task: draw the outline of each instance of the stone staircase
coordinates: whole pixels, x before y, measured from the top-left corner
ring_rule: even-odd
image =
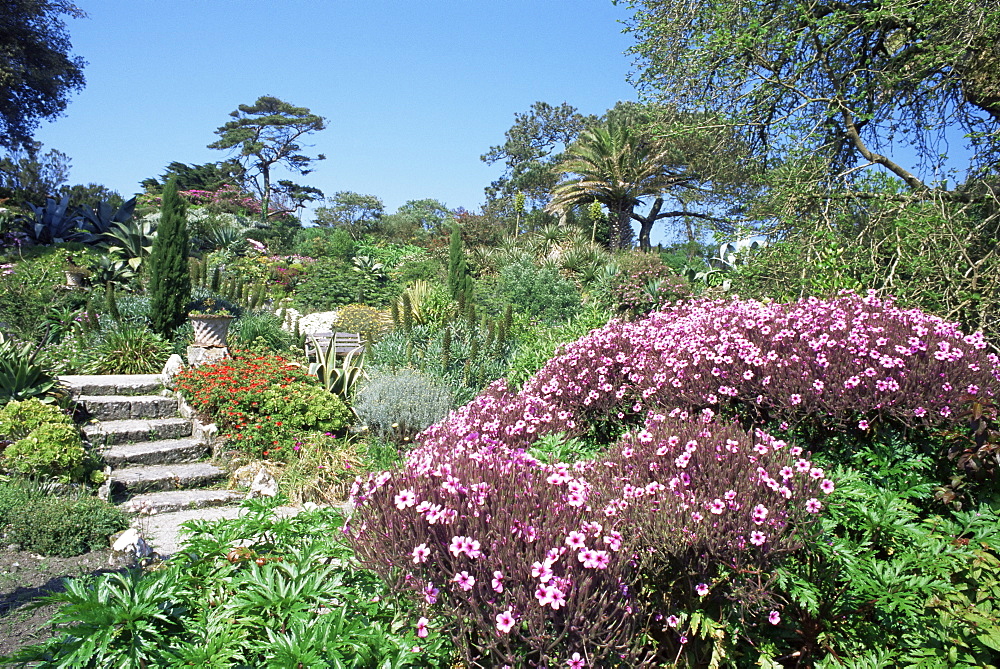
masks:
[[[210,444],[199,424],[179,415],[178,400],[165,390],[163,375],[79,375],[59,377],[73,395],[81,414],[92,421],[83,427],[85,437],[110,469],[110,499],[132,511],[155,509],[157,514],[239,503],[245,494],[216,487],[226,476],[225,471],[209,462]]]

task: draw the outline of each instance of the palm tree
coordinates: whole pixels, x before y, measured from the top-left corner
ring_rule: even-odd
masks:
[[[631,246],[631,219],[636,217],[633,210],[646,197],[659,195],[669,188],[690,181],[693,177],[684,166],[675,167],[675,163],[671,158],[673,151],[666,143],[640,131],[627,117],[612,118],[581,133],[578,139],[566,152],[566,158],[560,167],[566,178],[553,189],[553,198],[547,209],[554,213],[563,213],[573,205],[599,202],[608,208],[611,231],[609,243],[613,250]],[[648,244],[648,229],[644,229],[645,244]]]

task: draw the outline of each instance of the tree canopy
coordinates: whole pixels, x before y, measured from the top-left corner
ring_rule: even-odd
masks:
[[[40,120],[54,118],[64,111],[71,93],[84,87],[85,81],[82,70],[85,64],[82,58],[70,55],[71,43],[62,16],[83,17],[84,13],[69,0],[4,0],[0,21],[0,146],[15,148],[28,142]]]
[[[488,164],[504,163],[506,169],[503,175],[486,189],[488,199],[510,197],[519,192],[523,193],[536,204],[543,205],[548,202],[550,192],[559,179],[558,164],[562,157],[562,151],[574,141],[588,124],[595,122],[595,118],[582,115],[572,106],[565,102],[557,106],[539,101],[534,103],[528,112],[515,114],[515,123],[505,134],[504,144],[491,147],[480,159]]]
[[[353,239],[358,240],[367,233],[374,232],[384,213],[384,205],[379,197],[372,195],[365,195],[349,191],[339,191],[326,200],[326,205],[316,209],[314,222],[316,226],[342,228],[351,234]]]
[[[266,224],[272,192],[272,172],[275,167],[282,166],[298,174],[305,175],[311,172],[313,161],[326,159],[322,154],[312,157],[305,155],[300,141],[307,134],[325,129],[325,120],[304,107],[296,107],[273,96],[260,96],[253,105],[241,105],[229,115],[234,119],[214,131],[221,138],[207,148],[237,151],[236,158],[245,168],[244,181],[258,192],[262,202],[262,223]]]
[[[794,153],[824,156],[830,173],[842,179],[863,167],[880,166],[906,183],[914,191],[927,191],[937,186],[922,175],[944,176],[950,152],[947,131],[954,128],[966,134],[972,161],[953,177],[960,183],[995,167],[1000,152],[1000,3],[995,0],[734,0],[645,0],[629,4],[636,11],[628,29],[638,38],[633,50],[641,70],[636,81],[648,95],[683,112],[710,112],[726,119],[759,156],[773,164]],[[914,164],[892,156],[905,146]]]

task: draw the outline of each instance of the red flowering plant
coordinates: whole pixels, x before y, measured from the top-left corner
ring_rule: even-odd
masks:
[[[302,368],[277,355],[263,355],[242,351],[233,351],[233,357],[211,365],[205,365],[184,370],[175,377],[176,388],[194,408],[206,414],[217,423],[228,444],[251,456],[283,460],[293,456],[297,446],[309,440],[311,433],[334,432],[348,426],[351,414],[342,401],[324,389]]]

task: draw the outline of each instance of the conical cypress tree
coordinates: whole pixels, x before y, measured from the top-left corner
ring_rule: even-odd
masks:
[[[161,219],[149,258],[151,297],[150,311],[153,330],[167,337],[185,321],[191,294],[191,282],[188,266],[189,244],[184,204],[177,192],[176,183],[172,180],[163,190]]]
[[[448,285],[454,299],[464,308],[465,303],[471,300],[472,294],[472,278],[466,262],[459,225],[454,223],[450,240],[448,274]]]

